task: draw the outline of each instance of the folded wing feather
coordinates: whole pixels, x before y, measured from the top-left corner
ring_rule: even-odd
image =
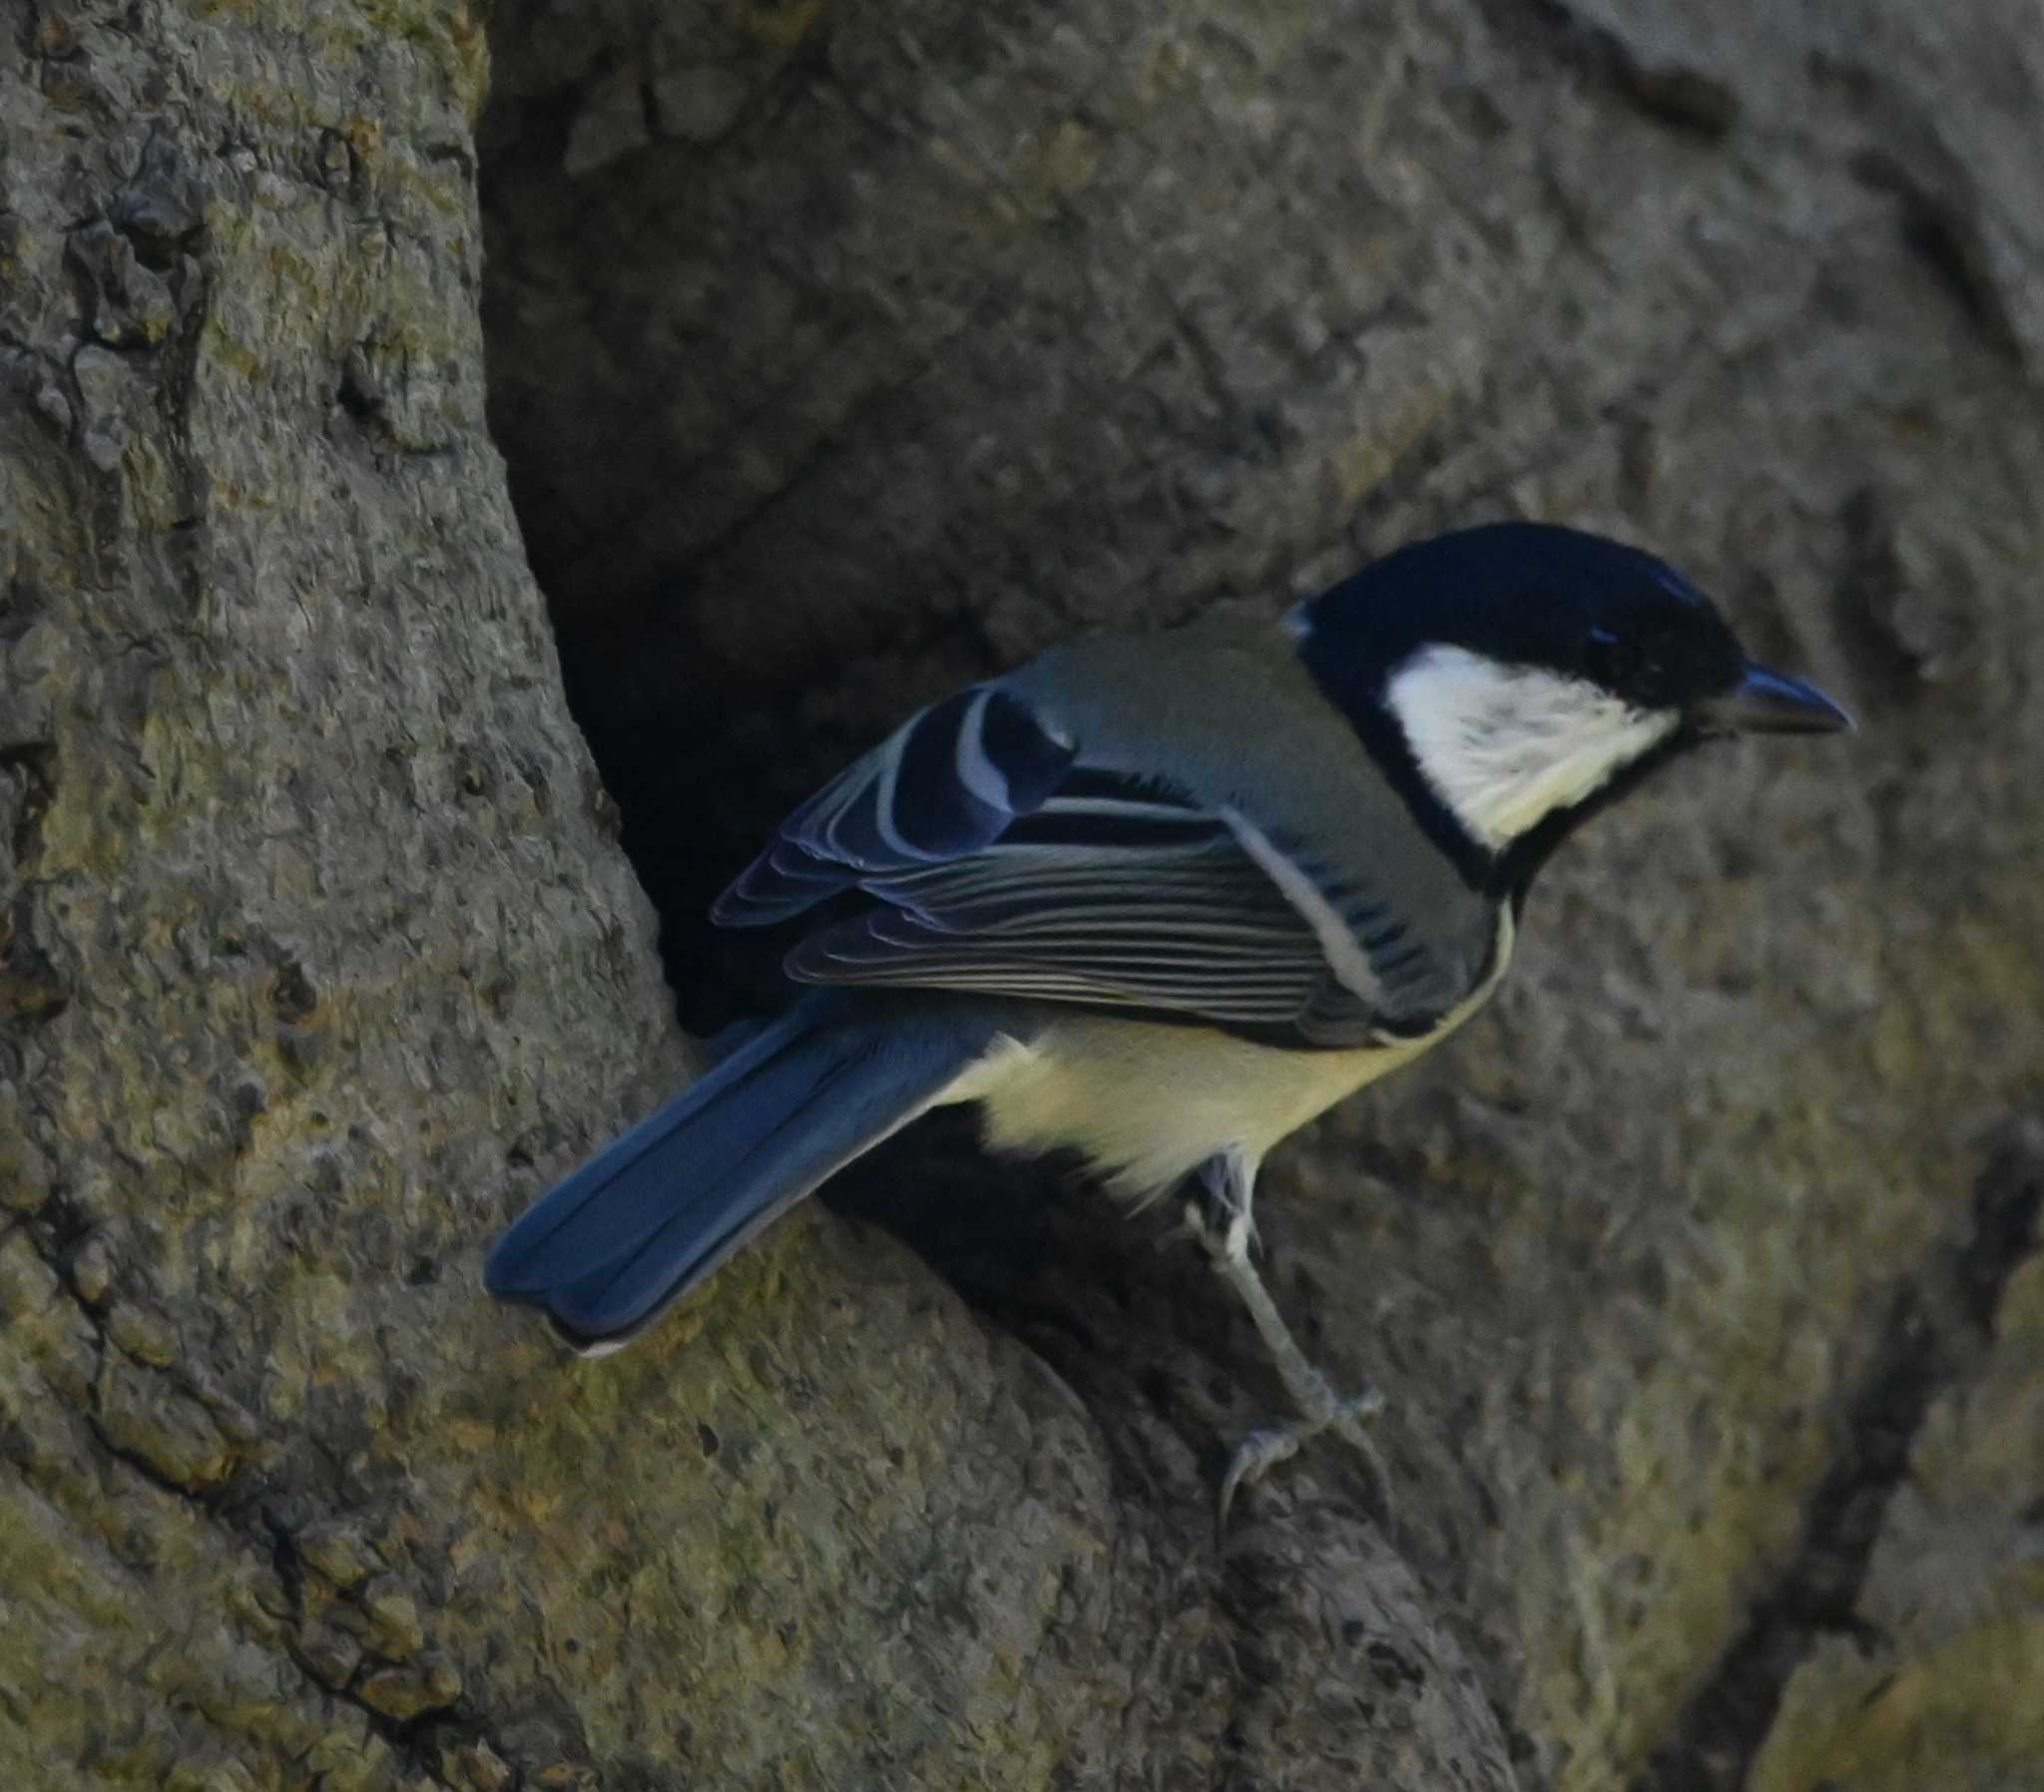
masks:
[[[1407,938],[1409,924],[1364,891],[1331,888],[1305,853],[1235,809],[1129,768],[1088,762],[1081,744],[999,685],[978,686],[923,711],[790,816],[776,841],[722,896],[712,913],[726,925],[784,921],[842,893],[859,892],[867,906],[802,940],[786,959],[790,976],[811,983],[926,987],[1140,1009],[1271,1035],[1280,1043],[1320,1047],[1358,1046],[1417,1031],[1465,995],[1463,972]]]

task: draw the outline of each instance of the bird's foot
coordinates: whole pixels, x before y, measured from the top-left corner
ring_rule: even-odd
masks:
[[[1381,1522],[1388,1525],[1393,1516],[1388,1470],[1364,1427],[1384,1409],[1383,1395],[1369,1388],[1354,1396],[1329,1397],[1331,1410],[1323,1417],[1303,1417],[1290,1423],[1259,1429],[1247,1435],[1236,1450],[1221,1485],[1217,1505],[1217,1529],[1225,1533],[1234,1501],[1241,1488],[1257,1483],[1271,1469],[1294,1456],[1307,1441],[1325,1431],[1332,1431],[1357,1451],[1371,1485],[1372,1501]]]
[[[1335,1395],[1327,1380],[1299,1349],[1250,1258],[1252,1231],[1247,1210],[1194,1200],[1187,1203],[1185,1225],[1206,1250],[1216,1271],[1231,1283],[1250,1312],[1300,1417],[1291,1423],[1260,1429],[1246,1437],[1235,1453],[1219,1492],[1218,1519],[1223,1532],[1238,1491],[1260,1480],[1270,1469],[1293,1456],[1306,1441],[1331,1430],[1358,1453],[1371,1485],[1374,1505],[1382,1523],[1389,1524],[1394,1514],[1389,1473],[1365,1426],[1384,1409],[1384,1396],[1370,1388],[1348,1396]]]

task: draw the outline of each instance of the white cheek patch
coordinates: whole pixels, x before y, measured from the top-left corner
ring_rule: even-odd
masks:
[[[1475,840],[1494,851],[1503,849],[1555,810],[1587,799],[1613,775],[1664,741],[1680,722],[1677,711],[1638,709],[1595,683],[1531,667],[1503,664],[1456,647],[1434,646],[1415,653],[1391,675],[1385,697],[1429,786]]]

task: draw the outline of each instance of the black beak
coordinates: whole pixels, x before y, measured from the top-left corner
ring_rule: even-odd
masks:
[[[1701,705],[1705,725],[1718,732],[1818,733],[1854,729],[1856,724],[1846,711],[1810,683],[1749,663],[1739,683],[1723,695]]]

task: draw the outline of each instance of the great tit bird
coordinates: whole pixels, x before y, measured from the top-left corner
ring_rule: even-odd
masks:
[[[1654,556],[1563,527],[1507,523],[1455,532],[1394,551],[1273,625],[1216,620],[1142,638],[1083,640],[923,709],[794,812],[711,911],[738,928],[816,918],[783,967],[806,991],[789,1011],[541,1198],[499,1241],[486,1267],[492,1293],[542,1308],[579,1349],[618,1348],[830,1174],[932,1107],[976,1102],[995,1149],[1080,1152],[1115,1192],[1137,1199],[1186,1184],[1189,1221],[1248,1304],[1301,1416],[1243,1445],[1221,1498],[1330,1425],[1359,1446],[1375,1395],[1337,1398],[1296,1347],[1250,1260],[1252,1195],[1259,1164],[1276,1143],[1335,1103],[1437,1044],[1483,1004],[1506,972],[1529,885],[1552,850],[1584,818],[1707,738],[1736,731],[1810,732],[1849,727],[1845,712],[1810,684],[1755,665],[1707,598]]]

